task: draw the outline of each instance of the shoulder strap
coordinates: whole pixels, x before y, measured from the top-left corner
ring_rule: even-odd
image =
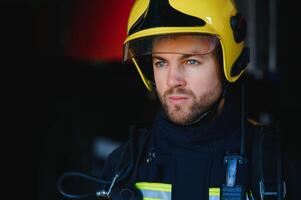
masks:
[[[280,200],[284,199],[285,193],[285,184],[283,176],[282,157],[281,143],[279,131],[274,128],[269,127],[260,125],[255,133],[252,145],[251,164],[252,175],[251,180],[251,186],[253,195],[258,199],[265,200],[263,199],[270,199],[268,198]]]
[[[130,137],[127,143],[124,144],[117,152],[113,152],[113,157],[111,160],[109,167],[111,166],[111,173],[112,182],[108,185],[106,185],[99,195],[100,197],[104,197],[107,199],[117,200],[126,199],[141,200],[142,198],[140,191],[135,188],[133,183],[134,183],[137,171],[139,161],[140,161],[142,153],[144,152],[150,133],[146,128],[142,129],[132,127],[130,131]]]
[[[148,140],[150,133],[149,129],[137,127],[132,126],[130,132],[130,138],[126,145],[121,154],[120,161],[116,166],[115,171],[118,172],[123,171],[122,175],[123,176],[119,177],[119,181],[123,181],[127,180],[127,182],[131,182],[136,176],[137,167],[143,152],[144,152],[146,144]]]

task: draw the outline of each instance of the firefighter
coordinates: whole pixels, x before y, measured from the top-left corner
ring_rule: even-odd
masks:
[[[133,130],[129,140],[110,154],[103,169],[102,178],[108,181],[103,190],[97,192],[98,197],[110,198],[114,200],[121,199],[160,199],[165,200],[204,199],[263,199],[267,198],[282,199],[286,197],[286,186],[289,185],[284,178],[280,145],[278,135],[247,119],[244,112],[243,91],[241,95],[241,101],[235,101],[231,97],[231,92],[234,85],[239,83],[242,92],[244,73],[249,62],[249,49],[245,44],[247,29],[245,18],[238,10],[233,0],[136,0],[129,15],[127,34],[124,44],[124,61],[131,62],[138,72],[147,89],[156,94],[161,106],[158,111],[150,127],[140,127]],[[265,144],[271,144],[266,151]],[[267,157],[272,161],[266,162]]]

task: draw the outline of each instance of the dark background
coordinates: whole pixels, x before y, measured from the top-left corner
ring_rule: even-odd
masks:
[[[2,71],[3,105],[5,112],[4,128],[3,135],[4,148],[3,152],[5,156],[4,164],[14,172],[3,172],[9,176],[9,182],[15,192],[28,187],[33,188],[33,197],[42,200],[58,199],[55,186],[56,181],[59,175],[66,171],[72,170],[93,171],[97,166],[101,166],[103,160],[96,157],[93,147],[96,138],[104,137],[118,143],[127,139],[128,135],[129,125],[133,122],[151,118],[155,110],[155,104],[148,95],[134,68],[123,64],[118,60],[92,60],[86,56],[79,58],[69,57],[64,50],[66,46],[65,40],[69,37],[67,29],[72,18],[72,10],[75,1],[42,0],[22,1],[6,1],[0,3],[2,61],[1,65]],[[301,108],[300,103],[300,61],[299,48],[300,38],[298,10],[297,6],[288,1],[273,0],[277,7],[276,21],[277,43],[276,72],[272,73],[267,69],[269,47],[267,31],[270,22],[268,17],[270,4],[265,1],[256,1],[256,19],[249,15],[248,20],[256,20],[256,43],[258,48],[256,54],[262,76],[258,78],[249,73],[246,86],[247,111],[250,116],[262,122],[276,124],[282,131],[285,150],[290,157],[297,161],[299,125]],[[27,188],[21,197],[30,195],[32,190]],[[110,15],[100,20],[110,20]],[[112,15],[116,15],[117,11],[112,10]],[[19,178],[24,174],[27,178]],[[241,1],[242,6],[247,1]],[[7,120],[13,123],[6,123]]]

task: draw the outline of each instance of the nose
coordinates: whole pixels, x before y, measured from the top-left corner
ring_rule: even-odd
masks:
[[[179,87],[184,86],[186,85],[186,81],[184,76],[184,72],[180,65],[178,64],[173,64],[169,69],[168,73],[167,84],[170,87]]]

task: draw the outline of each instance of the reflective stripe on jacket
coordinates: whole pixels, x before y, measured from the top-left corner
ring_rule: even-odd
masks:
[[[143,200],[171,200],[171,196],[172,188],[171,184],[161,183],[143,182],[139,182],[134,185],[141,191],[141,192],[143,195]],[[220,200],[220,188],[209,188],[209,200]],[[248,195],[246,195],[246,200],[249,200]],[[252,198],[249,199],[252,200]]]

